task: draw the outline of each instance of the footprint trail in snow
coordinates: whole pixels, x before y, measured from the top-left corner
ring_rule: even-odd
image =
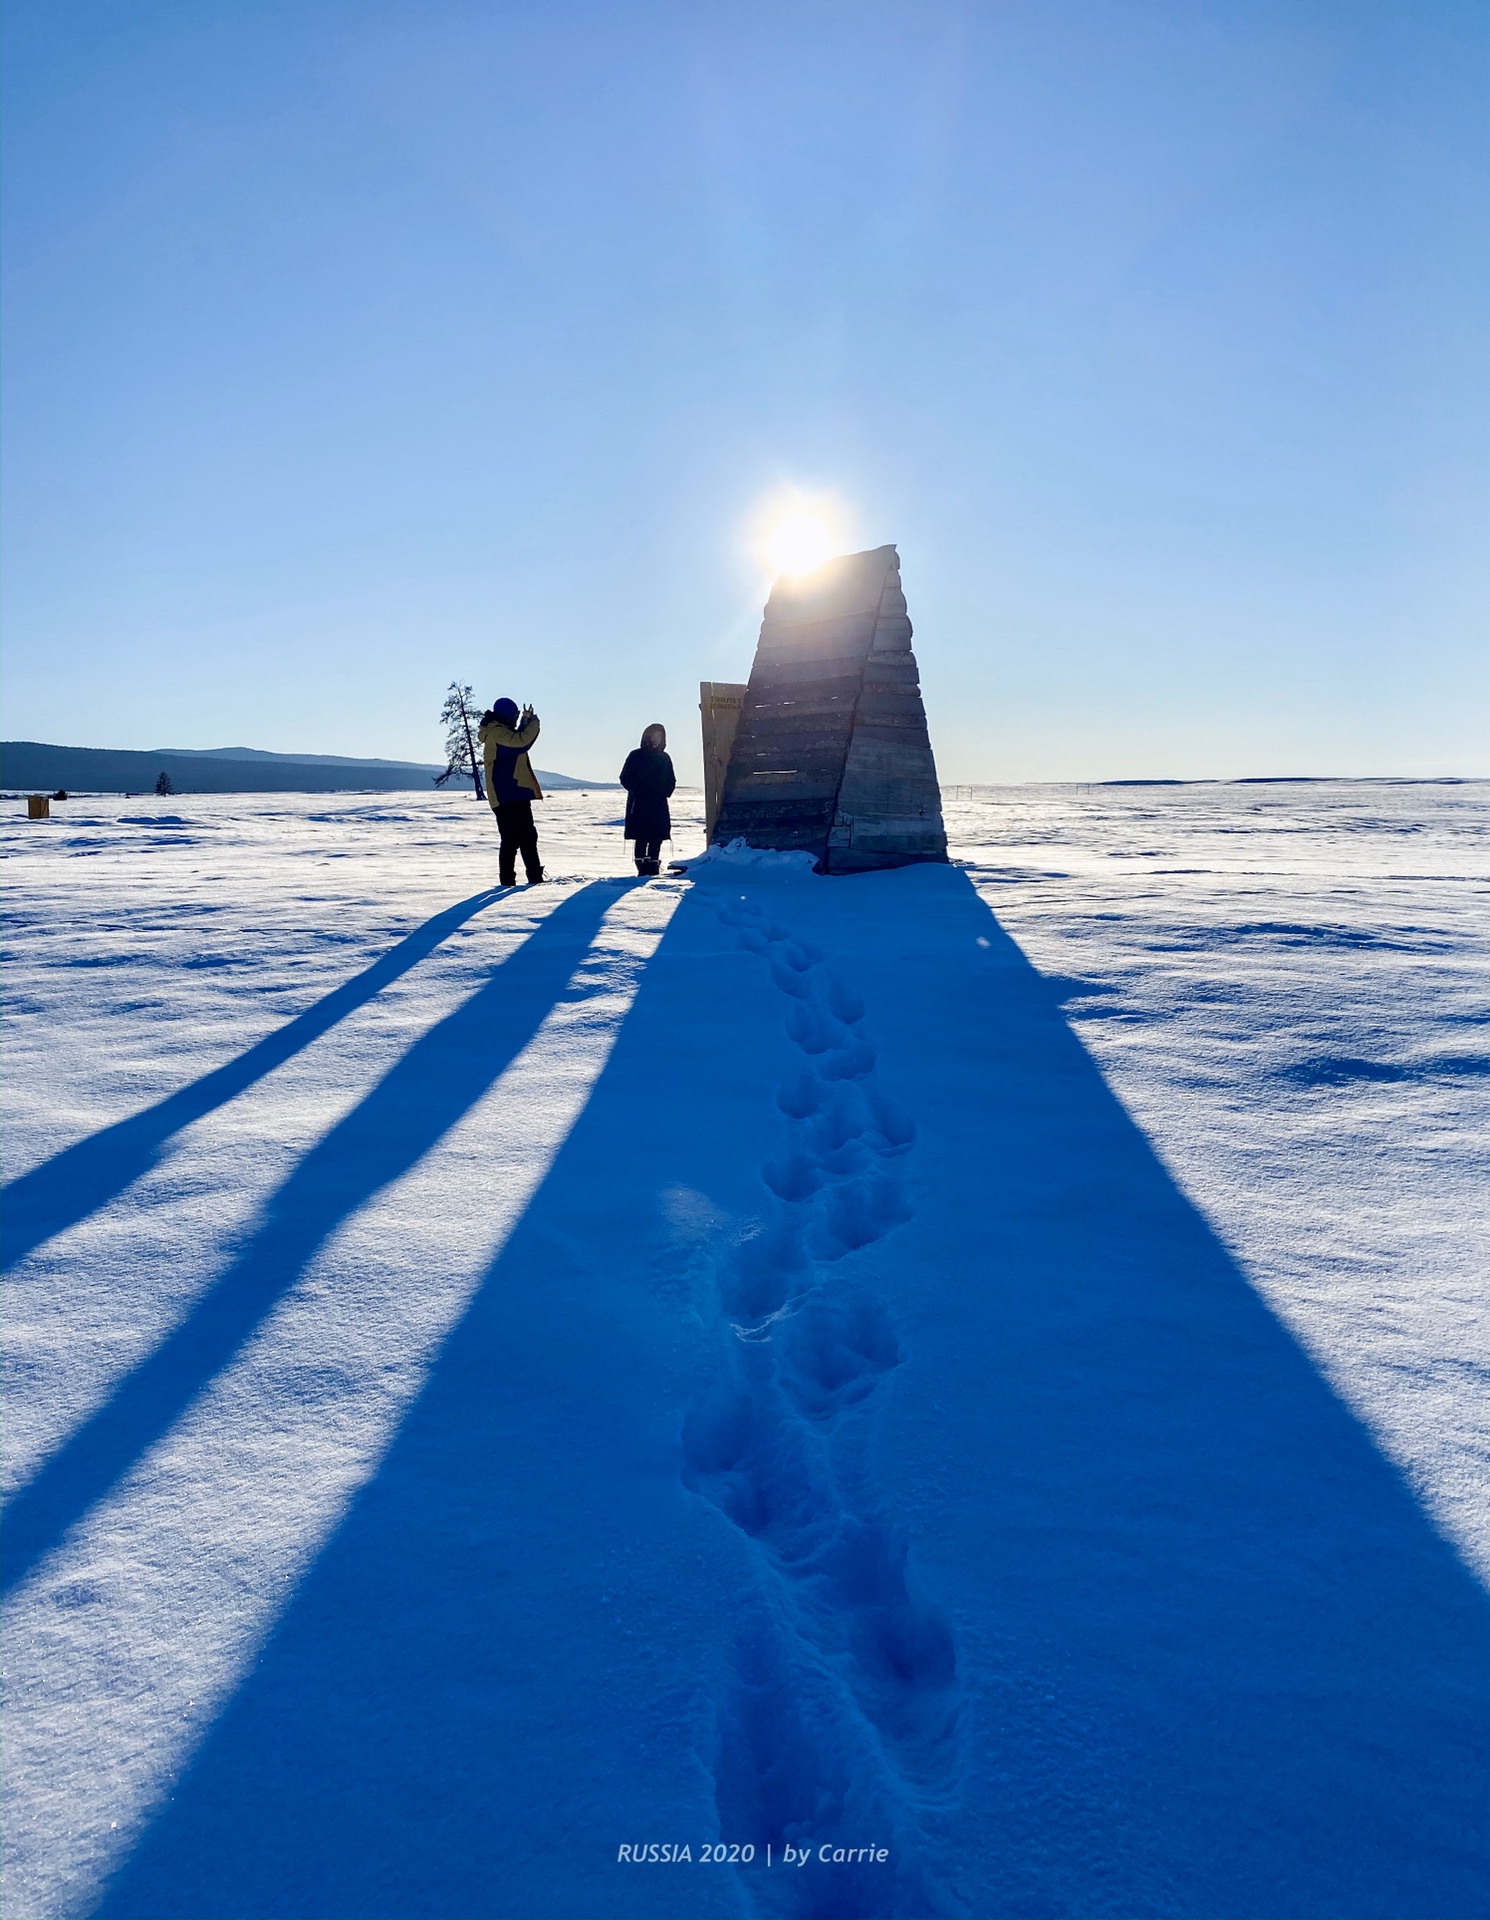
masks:
[[[761,1170],[779,1205],[769,1223],[722,1264],[718,1289],[723,1333],[718,1370],[690,1407],[683,1430],[684,1480],[754,1542],[762,1580],[755,1615],[739,1637],[734,1693],[721,1710],[714,1768],[721,1837],[758,1846],[745,1885],[759,1912],[791,1916],[956,1914],[962,1909],[933,1868],[926,1821],[955,1794],[961,1697],[953,1635],[937,1609],[918,1593],[905,1536],[874,1493],[867,1462],[876,1398],[903,1354],[888,1312],[840,1263],[910,1218],[904,1163],[916,1131],[911,1117],[874,1085],[875,1050],[863,1031],[864,1001],[818,953],[736,895],[718,913],[765,962],[787,1002],[786,1029],[804,1058],[777,1093],[789,1137]],[[887,1864],[818,1864],[814,1850],[820,1846],[889,1848]],[[762,1873],[765,1850],[813,1843],[807,1866]]]

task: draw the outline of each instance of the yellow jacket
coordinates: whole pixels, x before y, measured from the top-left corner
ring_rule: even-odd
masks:
[[[512,729],[496,718],[485,722],[479,728],[478,736],[483,752],[487,797],[493,809],[505,801],[543,799],[542,790],[530,764],[527,749],[537,740],[540,730],[539,720],[533,715],[525,726]]]

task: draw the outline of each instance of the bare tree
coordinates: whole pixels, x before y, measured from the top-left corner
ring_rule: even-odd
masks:
[[[471,714],[476,707],[471,686],[452,682],[441,710],[441,720],[445,727],[446,770],[435,778],[435,785],[442,786],[457,772],[472,778],[475,796],[479,800],[486,799],[481,774],[481,762],[474,735]]]

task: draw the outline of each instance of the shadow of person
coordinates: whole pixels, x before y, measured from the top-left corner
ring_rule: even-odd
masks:
[[[478,1099],[531,1038],[563,991],[617,892],[595,883],[562,901],[476,992],[415,1042],[364,1099],[307,1152],[267,1201],[254,1234],[182,1320],[5,1504],[2,1589],[10,1591],[168,1428],[270,1312],[335,1228],[374,1194],[415,1165]],[[371,992],[366,974],[350,985]],[[446,916],[445,932],[459,921]]]
[[[42,1243],[89,1217],[151,1168],[165,1144],[178,1132],[235,1097],[317,1039],[419,963],[446,938],[501,895],[490,888],[439,913],[409,934],[371,965],[232,1060],[157,1103],[78,1142],[0,1188],[0,1270],[7,1270]]]
[[[783,1215],[761,1181],[785,1126],[775,1095],[802,1062],[784,995],[698,887],[680,903],[585,1111],[428,1377],[424,1392],[98,1911],[114,1920],[412,1920],[416,1916],[936,1913],[1436,1920],[1486,1913],[1486,1598],[1375,1446],[1178,1187],[1062,1017],[1055,996],[956,871],[931,869],[792,885],[740,882],[803,946],[813,941],[862,995],[886,1093],[916,1117],[905,1224],[815,1270],[812,1298],[851,1329],[856,1299],[884,1302],[894,1326],[879,1412],[807,1410],[800,1446],[772,1454],[774,1506],[820,1498],[823,1459],[854,1479],[856,1511],[902,1542],[951,1634],[930,1685],[956,1692],[956,1746],[930,1800],[895,1769],[842,1679],[875,1594],[856,1593],[841,1551],[834,1581],[784,1573],[758,1541],[686,1484],[684,1417],[737,1350],[717,1289],[743,1231]],[[762,1866],[768,1839],[812,1839],[886,1811],[923,1849],[931,1873],[866,1891]],[[691,1865],[618,1863],[618,1843],[692,1842]],[[760,1846],[747,1869],[698,1865],[700,1841]]]

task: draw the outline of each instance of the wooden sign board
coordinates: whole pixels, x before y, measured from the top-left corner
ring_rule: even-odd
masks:
[[[830,561],[808,576],[779,578],[771,592],[725,775],[722,799],[709,836],[712,843],[811,851],[821,872],[841,873],[948,859],[938,783],[925,717],[896,548],[887,546]]]
[[[746,689],[743,683],[700,682],[706,824],[706,838],[711,837],[718,813],[725,777]]]

